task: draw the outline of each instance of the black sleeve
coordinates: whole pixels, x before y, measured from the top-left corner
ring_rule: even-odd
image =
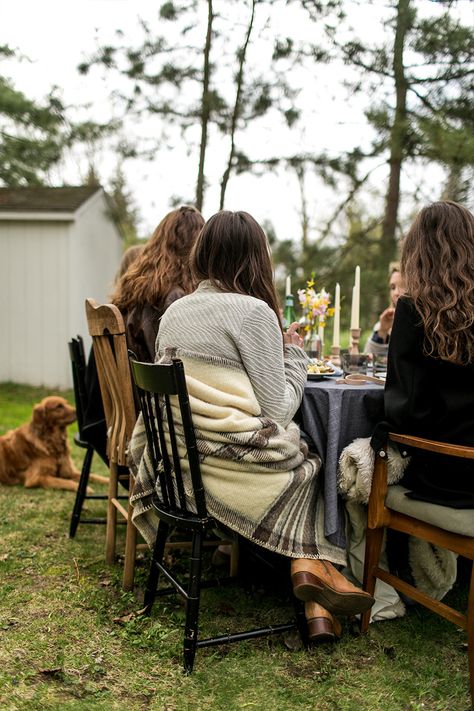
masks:
[[[411,300],[401,297],[397,304],[389,345],[387,376],[384,398],[386,419],[395,430],[409,434],[423,435],[429,421],[433,406],[432,397],[433,384],[430,380],[423,351],[424,332],[420,316]]]

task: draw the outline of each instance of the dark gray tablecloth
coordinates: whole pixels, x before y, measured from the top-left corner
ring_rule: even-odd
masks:
[[[328,378],[318,382],[308,381],[305,390],[299,413],[299,422],[301,427],[311,439],[322,460],[324,474],[325,534],[329,541],[338,546],[345,546],[344,510],[337,492],[337,470],[338,460],[342,450],[356,438],[370,436],[376,424],[383,419],[383,386],[369,383],[362,385],[339,384]]]

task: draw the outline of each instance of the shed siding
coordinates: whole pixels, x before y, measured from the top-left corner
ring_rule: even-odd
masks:
[[[71,243],[70,260],[71,264],[70,307],[70,337],[82,334],[88,351],[90,342],[85,314],[85,299],[91,297],[101,304],[109,300],[115,276],[118,270],[123,249],[123,242],[114,224],[109,217],[107,203],[102,192],[98,192],[76,213],[76,220],[71,230]]]
[[[76,334],[83,335],[87,349],[90,343],[85,316],[84,300],[90,296],[101,302],[107,301],[115,275],[118,269],[123,248],[122,240],[119,233],[107,212],[107,203],[102,191],[98,191],[67,221],[38,221],[26,219],[0,219],[0,381],[8,381],[49,387],[53,389],[71,387],[72,383],[67,343]]]
[[[0,292],[1,296],[0,323],[1,342],[0,361],[0,380],[7,380],[34,385],[47,385],[53,387],[66,387],[69,382],[67,370],[68,364],[59,345],[67,339],[68,301],[68,223],[42,223],[16,222],[1,222],[0,237]]]

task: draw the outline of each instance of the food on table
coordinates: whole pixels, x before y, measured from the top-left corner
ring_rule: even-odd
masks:
[[[328,362],[318,359],[311,359],[307,366],[307,372],[310,374],[324,374],[329,375],[334,374],[335,370],[332,364]]]

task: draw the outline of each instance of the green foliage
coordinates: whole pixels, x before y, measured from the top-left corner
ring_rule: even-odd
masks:
[[[130,191],[127,187],[122,165],[118,164],[115,174],[112,177],[110,185],[111,211],[112,216],[119,226],[124,238],[124,247],[125,249],[133,244],[137,244],[139,240],[137,231],[138,211],[134,204]]]
[[[414,50],[422,55],[427,63],[435,64],[448,62],[448,67],[439,75],[440,79],[450,75],[467,76],[472,73],[469,68],[472,63],[474,52],[474,34],[471,27],[463,26],[460,22],[453,20],[448,10],[444,15],[438,18],[424,18],[413,24],[413,36],[410,44]]]
[[[85,75],[94,67],[105,70],[110,76],[124,77],[129,80],[126,88],[114,93],[114,99],[129,117],[157,116],[166,127],[167,147],[175,140],[186,140],[190,152],[200,155],[196,202],[201,203],[200,190],[204,190],[207,184],[203,176],[206,150],[215,136],[214,127],[227,138],[230,145],[228,166],[223,184],[233,173],[253,170],[253,163],[240,160],[240,138],[254,127],[256,120],[265,118],[271,112],[289,126],[294,126],[299,118],[299,110],[295,104],[296,94],[284,70],[280,69],[280,63],[293,61],[291,38],[276,42],[272,66],[263,73],[255,64],[249,66],[245,58],[241,71],[237,71],[246,49],[246,25],[238,34],[230,16],[213,11],[209,47],[209,64],[207,70],[204,62],[206,34],[204,24],[200,22],[208,8],[206,0],[175,1],[162,3],[159,13],[159,23],[155,26],[142,22],[143,37],[131,47],[125,40],[123,32],[117,32],[117,44],[99,47],[95,54],[79,66],[79,71]],[[154,150],[136,148],[136,155],[155,158],[161,146],[161,134],[158,130]],[[201,127],[200,146],[194,145],[197,124]],[[255,13],[260,12],[263,1],[255,3]],[[250,15],[252,10],[243,4],[243,8]],[[249,35],[248,43],[255,41]]]
[[[380,313],[388,304],[388,268],[379,257],[380,224],[378,219],[362,215],[361,211],[356,205],[347,207],[346,216],[348,228],[347,238],[343,239],[336,243],[329,244],[322,240],[311,241],[303,250],[290,240],[283,241],[271,240],[273,260],[281,277],[279,282],[281,298],[284,292],[284,279],[288,273],[293,276],[292,286],[295,296],[297,289],[305,288],[306,282],[314,271],[317,289],[324,288],[331,293],[333,303],[335,284],[339,282],[341,289],[341,328],[348,330],[350,318],[350,307],[355,265],[360,265],[362,270],[361,299],[361,328],[364,332],[371,330]],[[331,333],[332,323],[329,319],[328,324]]]
[[[472,152],[468,150],[470,141],[467,134],[471,135],[474,110],[473,74],[474,70],[474,35],[471,28],[463,25],[452,17],[449,9],[438,18],[418,18],[416,0],[411,0],[408,4],[407,34],[405,38],[404,77],[408,93],[404,147],[404,159],[421,156],[448,166],[462,160],[465,167],[474,164]],[[357,88],[361,91],[365,87],[379,95],[380,81],[393,79],[393,49],[385,44],[378,46],[369,46],[354,38],[339,47],[346,61],[365,72],[366,81],[359,84]],[[389,147],[390,133],[394,125],[394,102],[390,93],[385,100],[377,99],[366,112],[366,116],[379,135],[378,148],[381,152]],[[393,21],[401,0],[393,0]],[[333,40],[338,47],[338,40],[335,34]],[[462,143],[463,150],[458,149]]]
[[[64,129],[64,108],[59,100],[54,94],[50,94],[42,105],[29,100],[21,91],[15,89],[11,82],[0,75],[0,183],[9,186],[32,185],[41,184],[48,169],[60,161],[66,141]]]
[[[71,122],[68,117],[68,112],[58,94],[57,89],[53,89],[42,102],[33,101],[13,85],[12,81],[5,76],[0,75],[0,184],[11,187],[30,185],[41,185],[47,183],[49,170],[61,164],[66,149],[79,144],[94,144],[105,135],[112,133],[117,129],[117,124],[113,121],[104,126],[93,121]],[[12,60],[17,59],[15,52],[7,47],[0,47],[0,58]]]

